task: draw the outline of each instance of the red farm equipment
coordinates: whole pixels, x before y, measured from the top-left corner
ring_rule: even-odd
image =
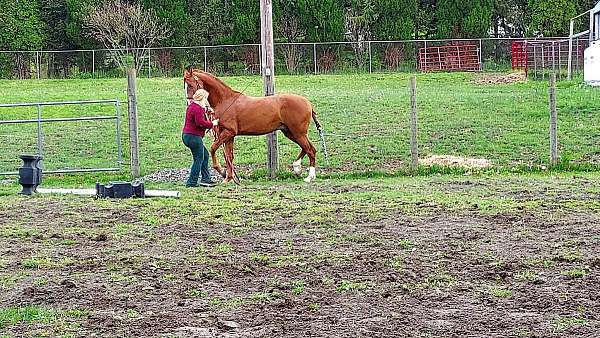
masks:
[[[527,41],[512,41],[512,70],[524,70],[527,75],[528,71],[528,48]]]
[[[420,48],[419,53],[419,69],[424,72],[439,71],[482,71],[479,46],[470,44],[458,44],[454,45],[433,46]]]

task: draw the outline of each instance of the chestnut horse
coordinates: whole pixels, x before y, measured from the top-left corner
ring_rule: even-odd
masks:
[[[323,131],[311,104],[305,97],[287,94],[264,97],[251,97],[234,90],[212,74],[196,69],[185,69],[184,74],[184,85],[187,97],[190,100],[197,89],[203,88],[210,93],[208,100],[214,111],[214,116],[220,120],[217,130],[218,135],[210,150],[213,168],[223,175],[226,183],[232,180],[239,184],[233,168],[233,160],[234,138],[239,135],[264,135],[280,129],[286,137],[300,146],[301,150],[297,158],[293,163],[293,171],[299,176],[302,172],[301,162],[306,154],[309,158],[309,172],[304,181],[311,182],[316,178],[316,150],[308,138],[308,131],[311,118],[314,122],[323,142]],[[222,144],[224,146],[227,170],[223,172],[215,153]]]

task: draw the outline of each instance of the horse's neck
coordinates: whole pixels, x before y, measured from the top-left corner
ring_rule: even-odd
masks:
[[[209,99],[211,103],[214,108],[218,108],[222,104],[230,99],[230,98],[238,96],[242,94],[234,90],[223,83],[211,77],[207,77],[204,81],[210,94]]]

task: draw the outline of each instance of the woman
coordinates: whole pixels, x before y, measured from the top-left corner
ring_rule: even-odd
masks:
[[[209,186],[213,186],[217,183],[212,181],[208,167],[208,159],[209,155],[207,150],[203,143],[203,138],[206,130],[218,125],[219,120],[217,119],[211,122],[206,119],[206,110],[210,109],[208,101],[209,93],[203,89],[198,89],[193,96],[193,99],[188,106],[186,113],[185,121],[182,138],[185,145],[191,150],[193,158],[193,163],[189,177],[186,183],[186,187]],[[199,183],[198,180],[201,173],[202,178]]]

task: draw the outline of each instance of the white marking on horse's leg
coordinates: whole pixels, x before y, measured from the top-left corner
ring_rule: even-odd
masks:
[[[300,159],[298,160],[293,162],[293,170],[296,175],[301,175],[302,171],[302,163],[301,165],[302,160]]]
[[[309,183],[313,181],[316,177],[316,171],[315,167],[309,167],[309,172],[308,176],[304,179],[305,181],[305,182]]]

